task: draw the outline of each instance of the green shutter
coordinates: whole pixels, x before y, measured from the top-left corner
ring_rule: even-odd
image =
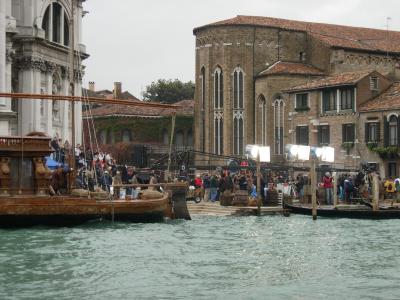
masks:
[[[369,123],[365,123],[365,140],[366,144],[368,144],[370,140],[369,131]]]
[[[380,136],[381,138],[380,127],[380,122],[377,122],[377,138],[376,139],[378,143],[382,140],[381,139]]]
[[[346,125],[344,124],[342,124],[342,143],[345,143],[346,141],[346,137],[345,133]]]
[[[387,147],[389,144],[389,124],[385,115],[384,120],[384,147]]]

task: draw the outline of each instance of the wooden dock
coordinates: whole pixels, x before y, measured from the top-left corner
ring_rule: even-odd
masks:
[[[194,216],[195,215],[220,216],[246,216],[257,215],[257,207],[249,207],[227,206],[222,206],[217,202],[202,202],[197,204],[193,202],[188,202],[187,205],[190,215]],[[283,209],[282,206],[275,206],[273,207],[261,207],[260,215],[283,215],[287,216],[290,214],[289,210]]]

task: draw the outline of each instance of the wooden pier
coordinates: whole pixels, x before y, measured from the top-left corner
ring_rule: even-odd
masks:
[[[188,202],[187,205],[189,212],[191,216],[199,215],[216,216],[245,216],[258,215],[258,207],[250,207],[228,206],[222,206],[217,202],[202,202],[197,204],[193,202]],[[276,206],[272,207],[261,207],[260,211],[260,215],[277,215],[288,216],[290,213],[290,211],[281,207],[283,206]]]

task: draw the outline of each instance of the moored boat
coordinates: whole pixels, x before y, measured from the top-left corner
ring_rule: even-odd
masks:
[[[322,217],[341,218],[366,219],[396,219],[400,218],[400,209],[396,207],[382,207],[378,210],[374,210],[369,207],[365,205],[340,205],[336,206],[321,206],[317,208],[317,215]],[[289,203],[283,203],[283,207],[290,210],[292,214],[312,215],[312,207],[310,206],[287,204]]]

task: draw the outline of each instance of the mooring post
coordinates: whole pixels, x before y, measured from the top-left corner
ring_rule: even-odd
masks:
[[[337,186],[337,174],[338,173],[334,172],[332,174],[333,181],[332,179],[333,187],[333,194],[334,206],[335,208],[338,204]]]
[[[317,210],[316,187],[316,177],[315,162],[315,158],[312,158],[311,161],[310,175],[311,183],[311,190],[312,196],[311,194],[312,206],[312,214],[313,220],[316,220],[317,218]]]

